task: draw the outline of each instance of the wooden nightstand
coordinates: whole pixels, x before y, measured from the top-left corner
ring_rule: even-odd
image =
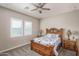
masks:
[[[76,55],[79,56],[79,40],[76,40]]]
[[[71,50],[74,50],[75,52],[76,42],[77,41],[67,40],[63,40],[62,43],[63,48]]]

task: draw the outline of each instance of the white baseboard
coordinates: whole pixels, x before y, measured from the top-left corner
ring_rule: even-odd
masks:
[[[26,44],[22,44],[11,48],[0,51],[0,53],[2,53],[13,49],[21,47],[25,45],[30,44],[31,43],[24,43]]]

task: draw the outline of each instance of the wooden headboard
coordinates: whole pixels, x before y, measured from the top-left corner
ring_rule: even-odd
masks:
[[[46,28],[46,34],[63,34],[63,29],[61,28],[62,29],[53,28],[49,28],[51,29]]]
[[[63,28],[58,29],[56,28],[49,28],[51,29],[46,28],[46,34],[58,34],[62,37],[60,38],[63,38],[64,30]]]

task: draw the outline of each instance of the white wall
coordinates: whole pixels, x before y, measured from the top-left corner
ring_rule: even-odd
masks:
[[[11,38],[10,35],[10,21],[12,17],[16,17],[24,20],[31,21],[32,21],[33,25],[33,33],[38,33],[39,31],[40,25],[39,20],[32,17],[27,16],[13,11],[9,10],[5,8],[0,7],[0,51],[7,49],[12,48],[16,46],[18,46],[24,44],[29,43],[32,38],[32,36],[28,36],[15,38]]]
[[[74,11],[70,12],[57,15],[44,19],[43,19],[39,22],[41,23],[40,26],[41,29],[44,30],[47,28],[52,28],[50,27],[54,28],[52,27],[60,28],[69,29],[73,31],[79,31],[79,10]]]

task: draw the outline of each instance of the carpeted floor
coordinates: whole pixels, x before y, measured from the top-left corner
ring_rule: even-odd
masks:
[[[33,52],[30,48],[30,45],[25,45],[25,46],[11,50],[0,54],[0,56],[41,56],[41,55],[37,53],[34,51]],[[57,51],[59,52],[59,56],[75,56],[77,54],[73,51],[72,51],[65,49],[61,48]]]

